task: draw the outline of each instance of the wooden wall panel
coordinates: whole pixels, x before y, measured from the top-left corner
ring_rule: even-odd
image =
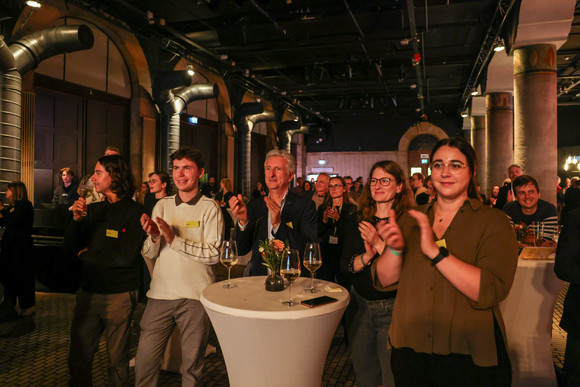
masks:
[[[149,117],[142,117],[143,138],[142,149],[142,181],[148,181],[148,175],[156,170],[155,166],[156,156],[155,158],[156,134],[156,119]]]
[[[29,198],[34,204],[34,119],[35,97],[35,93],[31,92],[23,92],[22,97],[22,120],[21,143],[21,180],[25,185],[27,187]]]

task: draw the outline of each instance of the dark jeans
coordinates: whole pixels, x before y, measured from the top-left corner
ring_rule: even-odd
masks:
[[[391,298],[383,300],[369,301],[357,294],[353,287],[351,291],[351,301],[346,314],[349,340],[353,365],[355,372],[357,385],[361,387],[375,387],[381,385],[385,387],[394,386],[393,374],[391,370],[391,352],[388,348],[388,331],[390,326],[395,298]]]
[[[108,352],[109,365],[108,369],[109,381],[108,386],[127,386],[129,371],[129,339],[131,319],[137,303],[138,291],[113,294],[95,294],[80,289],[76,295],[76,301],[71,328],[69,360],[70,386],[92,386],[92,368],[94,355],[98,349],[100,336],[104,333],[106,337],[106,345]]]

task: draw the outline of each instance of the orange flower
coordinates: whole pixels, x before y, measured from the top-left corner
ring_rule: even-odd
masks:
[[[275,239],[271,241],[271,243],[273,248],[276,252],[280,253],[284,251],[286,247],[284,243],[281,240]]]

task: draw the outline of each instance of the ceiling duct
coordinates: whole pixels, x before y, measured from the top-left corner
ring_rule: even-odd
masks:
[[[90,28],[84,24],[75,26],[61,26],[47,29],[28,35],[8,46],[4,42],[3,37],[0,37],[0,172],[0,192],[4,193],[8,182],[21,180],[21,136],[22,114],[22,74],[37,67],[42,61],[58,54],[83,50],[91,48],[94,43],[94,37]]]

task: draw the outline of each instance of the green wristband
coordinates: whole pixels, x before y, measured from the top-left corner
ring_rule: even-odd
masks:
[[[396,256],[400,256],[404,253],[402,251],[398,251],[393,249],[389,246],[388,248],[390,252]]]

